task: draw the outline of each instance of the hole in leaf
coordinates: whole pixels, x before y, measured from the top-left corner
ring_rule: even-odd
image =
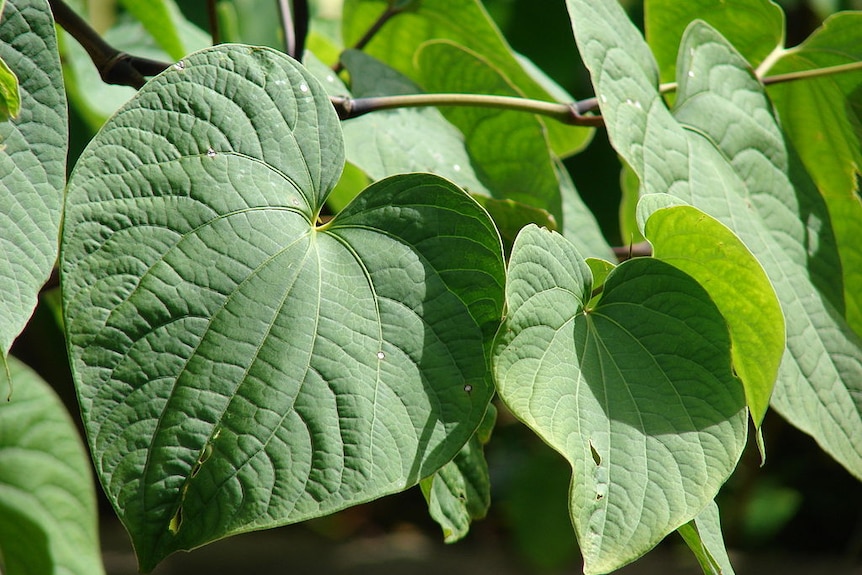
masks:
[[[589,444],[591,455],[597,467],[601,465],[601,457],[597,451],[594,447],[591,441],[590,440]]]

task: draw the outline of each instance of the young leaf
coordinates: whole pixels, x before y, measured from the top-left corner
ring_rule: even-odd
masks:
[[[645,235],[652,245],[654,257],[671,264],[696,279],[707,291],[727,321],[732,344],[732,357],[735,370],[745,388],[747,403],[755,426],[759,428],[767,409],[785,347],[784,317],[775,292],[762,267],[736,235],[721,223],[694,207],[679,205],[670,207],[662,194],[651,194],[642,198],[639,210],[650,214],[645,226]]]
[[[27,0],[7,3],[0,20],[0,57],[20,78],[21,105],[20,114],[14,121],[0,122],[0,204],[0,240],[4,248],[0,251],[0,364],[36,307],[38,291],[48,278],[56,258],[65,173],[68,128],[65,96],[53,20],[45,0]]]
[[[0,57],[0,123],[17,117],[20,113],[21,99],[18,78],[5,62]]]
[[[783,127],[826,203],[841,262],[844,311],[848,324],[862,337],[862,247],[858,241],[862,234],[862,197],[860,193],[860,174],[862,170],[862,70],[804,80],[775,84],[769,88],[769,94],[779,113]],[[800,46],[788,50],[770,70],[770,74],[790,73],[862,61],[862,12],[839,13],[830,18]]]
[[[364,50],[416,81],[425,89],[431,91],[419,81],[414,64],[415,53],[429,40],[448,40],[479,55],[502,73],[523,96],[536,99],[553,100],[542,84],[548,80],[539,82],[525,69],[479,0],[436,0],[432,2],[421,2],[394,17],[379,30]],[[343,30],[345,46],[354,46],[387,8],[387,0],[346,0],[344,7]],[[592,133],[591,129],[569,126],[556,122],[545,122],[548,138],[556,155],[564,157],[574,154],[588,144]]]
[[[104,572],[99,547],[95,491],[88,458],[75,426],[62,403],[47,383],[21,362],[10,356],[8,362],[15,391],[7,402],[9,390],[0,385],[0,460],[0,554],[5,572],[11,575],[19,574],[46,575],[61,573],[72,575],[97,575]]]
[[[650,258],[631,259],[614,269],[607,278],[598,305],[586,309],[593,288],[590,270],[570,242],[556,234],[530,225],[521,232],[513,247],[506,291],[508,313],[497,338],[493,366],[498,392],[511,411],[568,460],[573,472],[570,506],[587,573],[607,573],[640,557],[672,531],[694,518],[715,495],[734,467],[746,442],[746,411],[742,387],[730,372],[730,345],[726,325],[706,291],[690,277],[666,263]]]
[[[376,182],[327,224],[318,225],[318,215],[343,166],[344,156],[339,121],[322,86],[297,62],[274,50],[233,45],[209,49],[190,56],[150,82],[116,114],[84,152],[71,179],[67,199],[61,264],[65,318],[75,378],[96,468],[109,497],[132,536],[142,569],[148,570],[168,554],[233,534],[317,517],[412,486],[450,461],[478,427],[493,393],[486,356],[501,316],[504,274],[500,240],[489,217],[462,189],[429,174],[402,175]]]
[[[657,89],[657,67],[642,37],[616,1],[567,0],[576,37],[593,80],[612,143],[640,178],[643,193],[668,193],[704,211],[731,229],[759,261],[774,287],[784,313],[787,332],[787,350],[781,364],[772,403],[795,425],[814,436],[823,447],[857,477],[862,477],[862,344],[834,307],[828,292],[820,291],[823,261],[837,261],[829,216],[812,187],[792,186],[789,174],[794,167],[768,101],[747,63],[720,35],[703,23],[693,23],[684,39],[677,68],[679,89],[673,115],[666,109]]]

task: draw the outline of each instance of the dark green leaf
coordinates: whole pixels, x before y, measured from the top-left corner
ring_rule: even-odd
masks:
[[[75,376],[96,467],[107,494],[132,535],[142,569],[150,569],[165,555],[232,534],[316,517],[413,486],[452,459],[478,427],[493,392],[487,368],[487,351],[502,314],[503,263],[500,240],[488,215],[467,194],[446,180],[427,174],[403,175],[376,182],[328,223],[318,224],[319,213],[341,170],[344,157],[339,121],[325,91],[306,69],[282,54],[262,47],[224,46],[196,53],[152,81],[109,122],[81,157],[68,188],[61,266],[65,319]]]

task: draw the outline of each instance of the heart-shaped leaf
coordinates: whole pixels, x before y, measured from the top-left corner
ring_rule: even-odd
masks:
[[[304,520],[407,488],[451,460],[478,427],[492,394],[486,353],[501,316],[504,273],[500,240],[488,215],[465,192],[440,177],[423,174],[398,176],[375,183],[331,221],[319,224],[319,212],[343,165],[343,143],[338,119],[322,87],[301,65],[272,49],[224,46],[195,53],[152,81],[109,122],[81,157],[68,191],[61,266],[67,335],[91,450],[105,490],[131,534],[143,569],[149,569],[173,550],[190,549],[226,535]]]
[[[747,63],[722,36],[701,21],[692,24],[683,38],[677,70],[679,87],[673,113],[667,109],[659,93],[656,64],[643,38],[615,0],[567,0],[577,41],[592,77],[612,144],[641,179],[641,193],[667,193],[702,210],[731,229],[759,261],[775,289],[785,317],[787,342],[771,402],[794,424],[814,436],[823,448],[859,478],[862,473],[862,342],[842,318],[834,303],[841,298],[840,265],[828,211],[787,147],[764,90]]]
[[[688,275],[659,260],[641,258],[624,262],[608,275],[598,304],[588,308],[593,284],[590,269],[570,242],[557,234],[528,225],[517,238],[513,248],[506,291],[508,314],[498,336],[493,365],[499,395],[516,415],[568,460],[573,470],[570,509],[585,562],[584,573],[607,573],[640,557],[671,531],[694,518],[714,497],[735,466],[746,440],[746,413],[743,389],[730,370],[730,342],[725,322],[705,290]]]

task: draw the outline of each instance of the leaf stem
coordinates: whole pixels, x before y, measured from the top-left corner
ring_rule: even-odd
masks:
[[[560,103],[506,96],[450,93],[452,94],[417,94],[360,98],[332,97],[331,100],[342,120],[353,118],[375,111],[407,107],[446,106],[479,107],[503,109],[531,113],[549,117],[566,124],[584,126],[599,126],[603,123],[601,117],[584,115],[585,111],[591,109],[590,101],[567,103]]]
[[[825,76],[857,71],[862,71],[862,61],[858,61],[849,63],[821,68],[817,68],[769,76],[762,79],[763,85],[768,85],[816,78]]]

